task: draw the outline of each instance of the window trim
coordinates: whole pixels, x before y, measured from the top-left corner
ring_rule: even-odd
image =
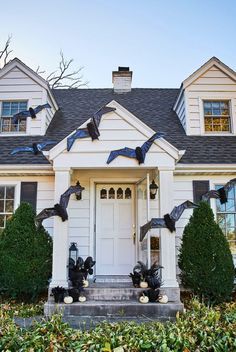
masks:
[[[3,107],[3,103],[8,102],[26,102],[27,104],[27,110],[29,106],[29,99],[25,98],[26,99],[20,98],[22,99],[5,99],[0,101],[0,133],[1,137],[4,136],[8,136],[6,137],[18,135],[23,136],[28,134],[28,127],[29,129],[28,122],[28,118],[26,118],[26,127],[25,131],[18,131],[2,132],[1,129],[1,125],[2,117],[8,117],[6,116],[2,116]]]
[[[20,186],[21,182],[19,181],[1,180],[0,185],[1,186],[13,186],[15,187],[15,191],[14,208],[14,213],[15,211],[18,207],[20,204]]]
[[[234,107],[233,101],[234,97],[232,96],[225,96],[227,97],[221,96],[206,95],[199,97],[199,103],[200,123],[200,127],[201,135],[204,136],[231,136],[235,134],[236,134],[235,128],[234,117],[236,113]],[[218,131],[220,132],[206,132],[205,129],[204,108],[204,101],[228,101],[229,103],[230,123],[230,132],[222,131],[224,132]]]

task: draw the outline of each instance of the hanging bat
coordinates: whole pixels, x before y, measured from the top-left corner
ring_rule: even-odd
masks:
[[[148,231],[153,228],[167,228],[171,231],[169,232],[173,232],[176,230],[175,225],[175,224],[180,218],[185,209],[197,208],[199,206],[198,205],[188,200],[178,206],[175,206],[170,214],[165,214],[163,218],[152,218],[149,222],[144,225],[140,227],[140,241],[142,241]]]
[[[77,182],[76,186],[71,186],[61,195],[59,204],[55,204],[53,208],[46,208],[41,211],[35,218],[36,226],[39,227],[41,226],[44,220],[53,216],[60,216],[63,222],[69,219],[68,218],[67,208],[71,194],[73,194],[80,195],[81,193],[84,189],[85,188],[81,186],[79,182]]]
[[[126,147],[124,148],[112,151],[111,152],[108,158],[107,163],[108,164],[110,164],[113,160],[119,156],[124,156],[137,159],[139,163],[140,164],[144,163],[146,155],[154,141],[165,136],[165,133],[161,132],[157,132],[150,138],[140,147],[139,146],[134,149]]]
[[[37,143],[32,143],[32,145],[31,147],[27,146],[17,147],[12,150],[10,154],[13,155],[22,152],[30,152],[36,155],[42,152],[42,151],[47,145],[51,145],[56,143],[52,141],[45,141],[47,142]]]
[[[51,105],[47,103],[46,104],[40,105],[39,105],[35,108],[30,107],[29,110],[21,111],[13,116],[13,123],[16,124],[17,124],[18,120],[21,120],[22,118],[26,118],[30,116],[30,117],[34,119],[38,113],[44,109],[49,108],[51,108]]]
[[[228,182],[222,187],[217,190],[211,190],[206,193],[202,196],[202,200],[204,201],[208,201],[210,198],[214,198],[219,199],[221,204],[225,204],[228,200],[228,194],[232,188],[236,185],[236,178],[235,178],[233,179],[232,179]]]
[[[98,139],[98,138],[100,134],[98,129],[101,119],[101,117],[105,114],[115,110],[115,108],[108,107],[106,106],[101,107],[96,113],[94,113],[93,117],[88,124],[86,128],[77,129],[76,132],[67,138],[67,151],[70,151],[76,139],[87,138],[85,137],[90,137],[93,139],[91,140]]]

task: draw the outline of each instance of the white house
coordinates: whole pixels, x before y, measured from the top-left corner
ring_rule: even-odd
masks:
[[[68,250],[70,243],[77,242],[80,256],[85,257],[90,255],[96,259],[96,277],[129,275],[137,260],[158,260],[164,267],[162,274],[165,289],[169,295],[178,296],[179,292],[177,260],[178,248],[184,228],[192,211],[187,209],[177,223],[176,233],[171,233],[168,229],[152,230],[143,241],[139,240],[139,227],[153,217],[161,217],[186,200],[199,200],[202,194],[223,184],[236,176],[236,73],[214,56],[184,81],[178,89],[132,89],[132,72],[127,69],[112,72],[113,89],[51,90],[45,81],[16,57],[0,71],[0,112],[1,116],[0,147],[0,227],[4,228],[6,220],[22,201],[29,201],[38,212],[57,203],[61,194],[71,185],[79,181],[84,188],[81,201],[72,195],[68,206],[69,220],[62,222],[60,217],[50,218],[43,223],[53,237],[53,270],[51,286],[68,286]],[[236,188],[230,192],[228,204],[220,205],[218,201],[211,199],[211,205],[230,244],[232,254],[236,256]],[[116,109],[103,116],[99,127],[100,139],[92,141],[90,137],[76,140],[71,149],[67,152],[67,137],[86,125],[95,112],[105,105]],[[143,144],[156,131],[164,131],[166,136],[155,141],[146,156],[145,163],[139,165],[136,159],[119,156],[111,164],[106,163],[110,151],[126,147],[134,148]],[[41,154],[35,155],[28,153],[10,155],[11,150],[16,147],[49,140],[56,143]],[[49,102],[51,109],[43,109],[34,120],[30,117],[14,125],[12,116],[19,111]],[[159,186],[155,199],[149,198],[149,186],[152,180]]]

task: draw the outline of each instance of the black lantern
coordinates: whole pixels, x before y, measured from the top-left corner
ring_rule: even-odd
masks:
[[[73,259],[76,264],[78,257],[78,252],[77,243],[73,242],[70,244],[69,251],[69,258]]]
[[[157,184],[155,182],[153,178],[152,182],[149,187],[150,193],[150,199],[155,199],[158,188]]]
[[[81,200],[82,198],[82,192],[78,192],[80,193],[75,193],[76,199],[77,200]],[[79,181],[77,181],[76,184],[77,186],[81,186]]]

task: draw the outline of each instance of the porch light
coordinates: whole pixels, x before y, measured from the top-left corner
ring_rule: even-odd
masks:
[[[82,192],[78,192],[80,193],[75,193],[76,200],[82,200]],[[77,186],[80,186],[80,182],[78,180],[76,183]]]
[[[73,242],[70,244],[69,251],[69,258],[73,259],[76,264],[78,257],[78,250],[77,243]]]
[[[150,193],[150,199],[155,199],[157,193],[158,187],[153,178],[152,182],[149,187]]]

